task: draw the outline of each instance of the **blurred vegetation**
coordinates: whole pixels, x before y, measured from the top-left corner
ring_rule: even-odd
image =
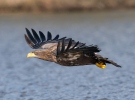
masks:
[[[0,0],[0,12],[48,12],[52,11],[51,12],[70,11],[74,11],[91,10],[89,11],[94,10],[102,10],[119,9],[124,9],[135,8],[135,0]]]

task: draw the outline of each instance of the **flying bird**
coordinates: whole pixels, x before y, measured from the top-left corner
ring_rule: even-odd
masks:
[[[40,31],[39,30],[39,34],[33,29],[31,29],[31,31],[26,28],[27,35],[26,33],[25,35],[24,33],[25,39],[27,43],[31,48],[35,49],[37,49],[27,54],[27,58],[33,57],[44,60],[57,63],[58,64],[65,66],[75,66],[86,65],[90,65],[94,64],[98,67],[103,69],[106,68],[106,64],[111,64],[117,67],[121,67],[121,66],[111,60],[110,60],[107,58],[103,57],[97,53],[101,51],[98,47],[97,45],[87,45],[84,43],[74,41],[72,38],[68,38],[64,37],[63,38],[59,38],[59,35],[57,35],[53,38],[52,39],[52,35],[48,30],[47,37]]]

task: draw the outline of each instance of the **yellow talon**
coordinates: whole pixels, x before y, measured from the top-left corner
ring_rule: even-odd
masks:
[[[97,64],[96,62],[96,66],[103,69],[106,68],[106,64],[102,62],[98,62]]]

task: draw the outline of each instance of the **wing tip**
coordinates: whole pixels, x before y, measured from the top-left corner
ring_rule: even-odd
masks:
[[[28,31],[28,28],[25,28],[25,29],[28,34],[29,29]]]
[[[28,45],[29,45],[32,49],[34,45],[30,40],[26,34],[24,34],[25,39]]]

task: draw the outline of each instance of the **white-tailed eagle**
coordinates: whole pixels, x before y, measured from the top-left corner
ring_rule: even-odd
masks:
[[[35,49],[37,49],[27,54],[27,57],[35,57],[44,60],[57,63],[58,64],[65,66],[74,66],[85,65],[89,65],[94,64],[100,68],[106,68],[106,63],[111,64],[112,64],[117,67],[121,67],[121,66],[111,60],[110,60],[107,58],[103,57],[97,53],[101,51],[100,50],[96,45],[90,45],[88,46],[84,43],[74,41],[72,38],[68,38],[64,37],[63,38],[59,38],[59,35],[56,35],[53,39],[50,32],[47,33],[47,38],[40,30],[38,35],[34,29],[31,29],[31,33],[26,27],[27,36],[25,33],[25,37],[26,41],[31,48]]]

